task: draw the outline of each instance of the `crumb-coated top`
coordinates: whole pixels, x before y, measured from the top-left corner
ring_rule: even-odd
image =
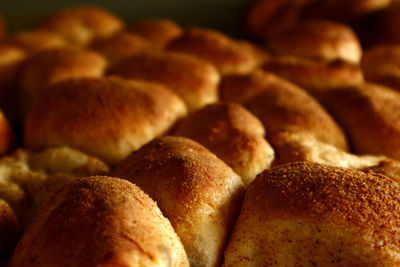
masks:
[[[369,81],[378,83],[400,90],[400,45],[380,45],[367,49],[364,54],[362,60],[362,64],[361,64],[366,80]]]
[[[147,82],[124,80],[118,78],[98,79],[80,79],[63,81],[51,86],[41,95],[28,114],[25,125],[24,140],[27,147],[36,150],[53,146],[68,145],[96,156],[112,164],[117,162],[155,137],[167,131],[178,118],[187,113],[184,103],[174,94],[161,85]]]
[[[269,73],[258,71],[249,75],[239,76],[229,76],[223,79],[220,91],[222,95],[222,100],[242,103],[246,107],[262,121],[267,133],[267,137],[275,132],[283,130],[292,131],[304,131],[312,133],[320,140],[327,143],[332,144],[340,149],[347,150],[347,141],[341,129],[332,118],[316,100],[306,92],[295,85]]]
[[[263,70],[273,73],[298,85],[305,89],[311,93],[332,88],[355,85],[363,83],[364,81],[363,73],[359,65],[350,63],[337,61],[335,62],[325,62],[287,56],[271,58],[265,62],[262,67]]]
[[[184,30],[177,24],[173,21],[168,19],[146,19],[140,20],[135,22],[127,27],[127,31],[128,31],[141,36],[149,40],[155,44],[163,47],[167,45],[173,40],[183,34]]]
[[[284,32],[278,34],[268,39],[267,46],[274,52],[278,54],[292,55],[297,57],[314,59],[326,61],[331,61],[340,60],[352,63],[357,63],[360,61],[362,54],[362,49],[357,36],[349,26],[337,22],[320,20],[309,20],[298,24],[294,27]]]
[[[318,98],[332,115],[336,118],[348,136],[350,144],[356,153],[362,153],[384,155],[400,160],[400,144],[399,140],[400,128],[400,93],[392,89],[375,84],[366,83],[358,86],[340,88],[322,92],[317,95]]]
[[[257,63],[252,54],[247,49],[243,49],[241,45],[234,40],[219,32],[214,30],[202,28],[192,27],[185,31],[183,35],[171,42],[168,47],[169,50],[177,51],[192,54],[201,58],[207,60],[215,65],[221,74],[242,73],[248,73],[254,69]]]
[[[220,75],[214,66],[203,60],[187,54],[172,52],[153,51],[139,54],[128,58],[116,66],[111,72],[114,75],[128,78],[158,82],[162,83],[181,96],[188,106],[189,110],[195,110],[207,104],[212,103],[217,101],[218,97],[217,87],[220,80]]]
[[[8,266],[112,266],[189,266],[183,247],[167,219],[162,215],[155,202],[136,186],[122,179],[98,176],[78,179],[70,183],[51,196],[40,209],[38,217],[24,235],[18,245]]]
[[[85,45],[95,38],[100,37],[107,37],[120,30],[124,27],[124,23],[120,19],[104,9],[99,7],[87,5],[83,5],[70,8],[63,9],[51,15],[43,21],[38,29],[42,29],[56,32],[65,37],[70,43],[77,45]]]
[[[274,151],[264,138],[265,132],[263,125],[256,117],[240,105],[232,103],[217,103],[208,105],[192,114],[179,123],[172,134],[189,138],[198,142],[214,153],[236,172],[241,176],[244,184],[247,185],[253,180],[258,173],[269,167],[274,157]]]

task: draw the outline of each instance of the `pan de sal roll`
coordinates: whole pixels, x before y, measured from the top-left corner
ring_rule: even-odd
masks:
[[[124,59],[144,51],[153,50],[157,48],[153,43],[142,37],[128,32],[119,32],[107,38],[96,39],[90,44],[90,48],[104,55],[112,67],[119,63]]]
[[[343,150],[347,150],[347,142],[344,134],[341,129],[332,118],[318,102],[305,91],[293,84],[275,76],[275,75],[259,70],[248,75],[233,75],[224,77],[220,85],[220,92],[222,101],[241,103],[250,111],[260,119],[266,130],[268,140],[269,136],[276,132],[284,130],[289,131],[304,131],[313,134],[317,139],[337,147]]]
[[[377,83],[382,84],[395,89],[400,90],[400,45],[381,45],[370,48],[365,51],[362,61],[362,67],[364,74],[366,80]]]
[[[22,237],[8,265],[9,267],[18,266],[123,266],[189,266],[187,256],[179,239],[168,220],[162,215],[155,202],[136,186],[122,179],[98,176],[86,178],[80,178],[68,184],[48,199],[40,209],[38,216]]]
[[[160,209],[169,220],[180,238],[188,255],[191,266],[220,266],[222,259],[222,254],[239,209],[244,188],[239,176],[213,154],[197,143],[188,139],[180,137],[165,137],[161,139],[156,139],[133,153],[119,164],[110,175],[125,178],[138,186],[158,203]]]
[[[215,65],[222,75],[237,73],[248,73],[256,67],[257,63],[252,53],[245,49],[234,40],[223,34],[217,31],[209,29],[193,27],[186,30],[184,34],[170,43],[167,48],[170,50],[192,54],[208,61]]]
[[[20,234],[20,229],[18,221],[14,214],[14,213],[10,207],[4,200],[0,199],[0,265],[5,266],[13,251],[18,241]]]
[[[275,53],[281,55],[289,55],[302,58],[306,58],[327,61],[334,61],[339,60],[355,64],[360,62],[362,55],[362,49],[358,38],[352,29],[347,25],[336,22],[324,20],[310,20],[308,21],[300,22],[294,27],[288,30],[268,38],[267,46]]]
[[[84,46],[96,37],[108,37],[124,28],[124,24],[120,19],[104,9],[95,6],[85,5],[63,9],[51,15],[43,21],[39,27],[39,29],[51,31],[55,32],[63,36],[71,43],[75,45]]]
[[[354,153],[384,155],[400,161],[400,123],[399,119],[400,111],[400,92],[391,89],[386,87],[374,84],[366,83],[366,84],[354,87],[340,88],[322,92],[318,95],[319,99],[327,109],[337,120],[343,128],[347,135]]]
[[[176,128],[173,132],[173,135],[186,137],[196,141],[203,145],[221,159],[237,173],[241,176],[243,182],[246,186],[261,172],[265,169],[269,168],[274,158],[274,151],[264,138],[265,134],[264,128],[261,122],[248,111],[240,105],[232,103],[217,103],[208,105],[185,118]]]
[[[177,119],[186,114],[186,108],[182,100],[163,86],[158,84],[140,81],[131,81],[118,78],[94,78],[92,79],[79,79],[62,81],[47,88],[34,104],[26,118],[24,136],[24,141],[27,148],[34,150],[40,150],[48,147],[67,146],[78,149],[97,157],[110,164],[114,164],[121,160],[144,144],[167,131]]]
[[[37,53],[26,60],[21,67],[18,77],[18,84],[20,92],[19,97],[20,113],[23,120],[30,108],[42,91],[48,86],[63,80],[85,77],[89,78],[102,77],[107,66],[107,61],[98,53],[91,51],[68,47],[64,48],[48,50]]]
[[[181,53],[158,51],[153,51],[139,54],[126,59],[116,66],[111,72],[114,75],[134,79],[152,81],[162,83],[179,95],[185,102],[190,111],[198,109],[207,104],[216,102],[218,99],[218,84],[220,80],[220,75],[213,65],[195,57]]]
[[[25,51],[26,53],[31,55],[40,51],[64,47],[69,45],[67,41],[60,35],[56,33],[50,31],[42,30],[36,30],[30,31],[19,32],[9,37],[6,41],[6,43],[17,46]]]
[[[247,50],[253,57],[256,62],[256,66],[258,67],[262,65],[268,60],[272,57],[271,56],[270,53],[263,48],[263,47],[251,42],[244,40],[238,39],[240,40],[236,40],[236,41],[242,48],[243,49]]]
[[[173,21],[168,19],[146,19],[140,20],[135,22],[127,27],[127,31],[138,35],[150,41],[159,46],[164,47],[173,40],[182,35],[184,31],[181,26],[180,26]]]
[[[331,62],[326,62],[314,60],[293,57],[289,56],[273,57],[263,63],[262,70],[273,73],[280,77],[290,81],[300,86],[312,94],[319,91],[327,89],[360,84],[364,82],[363,72],[358,64],[353,64],[339,61]]]
[[[400,262],[399,226],[400,200],[399,196],[400,184],[396,181],[383,175],[367,174],[360,171],[346,169],[319,164],[302,162],[279,166],[261,173],[247,190],[243,205],[225,254],[225,266],[339,266],[397,266]]]
[[[0,109],[0,156],[5,154],[11,150],[11,149],[14,145],[15,137],[12,129],[8,121],[2,111]]]

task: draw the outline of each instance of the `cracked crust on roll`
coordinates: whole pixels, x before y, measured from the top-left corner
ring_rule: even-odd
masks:
[[[178,267],[189,266],[186,254],[180,241],[168,220],[162,215],[155,202],[136,186],[124,180],[110,177],[95,176],[87,178],[80,178],[70,183],[49,198],[40,209],[38,216],[22,237],[10,261],[8,266],[147,266],[166,266]]]
[[[312,134],[321,141],[335,146],[346,151],[348,148],[346,138],[342,130],[333,119],[317,101],[305,91],[295,85],[272,74],[260,70],[248,75],[234,75],[225,77],[220,84],[220,89],[221,99],[224,101],[241,103],[250,111],[260,119],[266,130],[268,140],[269,136],[275,133],[283,130],[288,131],[304,131]]]
[[[198,109],[205,105],[218,101],[218,86],[220,79],[220,75],[214,66],[203,60],[187,54],[172,52],[154,51],[144,53],[128,58],[115,67],[112,71],[112,75],[120,76],[125,78],[143,80],[162,83],[181,97],[185,102],[190,111]]]
[[[181,99],[163,86],[153,83],[115,78],[101,78],[97,79],[79,79],[63,81],[49,87],[39,98],[30,110],[25,123],[24,142],[29,149],[38,150],[48,147],[67,146],[78,149],[103,160],[110,164],[114,164],[121,160],[144,144],[167,131],[177,119],[186,114],[186,107]]]
[[[138,35],[146,39],[159,46],[164,47],[168,45],[172,41],[182,35],[184,31],[180,26],[173,21],[168,19],[146,19],[140,20],[135,22],[127,27],[127,31]]]
[[[240,215],[225,254],[225,266],[268,266],[272,265],[287,266],[395,266],[400,265],[400,199],[399,194],[400,184],[388,177],[382,175],[368,174],[358,171],[311,163],[294,163],[282,165],[262,173],[248,188]]]
[[[137,185],[157,202],[162,212],[170,221],[181,240],[187,253],[192,266],[220,266],[222,259],[222,254],[239,209],[244,189],[240,177],[212,153],[198,143],[182,137],[165,137],[160,139],[156,139],[132,154],[118,165],[111,175],[124,178]]]
[[[236,73],[239,74],[249,73],[256,67],[257,63],[252,54],[248,49],[243,49],[242,45],[239,43],[220,32],[213,30],[204,28],[192,27],[185,31],[183,35],[172,42],[168,47],[169,50],[191,54],[208,61],[215,65],[219,72],[223,75]]]
[[[269,168],[274,158],[274,151],[265,139],[265,131],[261,122],[252,114],[240,105],[232,103],[218,103],[209,105],[195,112],[180,122],[173,132],[173,135],[186,137],[198,142],[214,153],[236,172],[240,175],[245,186],[249,185],[256,176],[265,169]]]
[[[310,20],[298,24],[289,30],[278,34],[268,39],[267,46],[275,53],[279,55],[289,55],[301,58],[306,58],[330,62],[335,61],[342,61],[356,64],[360,62],[362,55],[362,49],[357,36],[349,26],[337,22],[321,20]]]
[[[349,139],[351,146],[355,153],[366,154],[384,155],[400,161],[400,96],[400,92],[377,84],[366,83],[356,87],[345,87],[322,92],[317,97],[321,102],[344,129]]]
[[[120,19],[103,8],[87,5],[83,5],[64,9],[54,13],[44,20],[38,28],[41,29],[55,32],[61,35],[74,45],[85,46],[92,40],[99,37],[108,37],[124,28],[124,23]]]

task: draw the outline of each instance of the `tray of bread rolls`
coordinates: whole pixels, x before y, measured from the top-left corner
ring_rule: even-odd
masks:
[[[127,21],[102,6],[80,5],[53,11],[30,29],[7,33],[7,23],[0,23],[0,266],[339,266],[400,266],[400,2],[385,0],[251,0],[242,7],[240,20],[241,36],[234,36],[209,27],[181,24],[169,18],[144,18]]]

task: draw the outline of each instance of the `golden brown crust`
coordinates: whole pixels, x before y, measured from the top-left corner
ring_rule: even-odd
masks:
[[[0,109],[0,157],[8,152],[9,152],[14,145],[15,137],[12,129],[8,121],[2,111]]]
[[[31,106],[44,89],[48,86],[64,80],[76,78],[93,78],[103,76],[107,66],[106,60],[98,53],[91,51],[78,49],[69,47],[70,48],[64,48],[48,50],[37,53],[26,60],[23,64],[19,73],[18,78],[19,95],[20,115],[24,119]]]
[[[237,44],[238,44],[244,49],[248,51],[253,57],[255,61],[257,66],[261,66],[262,65],[271,58],[271,56],[269,52],[261,46],[245,40],[236,40]]]
[[[342,62],[325,62],[313,60],[302,59],[285,56],[283,57],[276,57],[266,61],[262,67],[263,70],[273,73],[280,77],[295,83],[313,94],[318,91],[327,89],[360,84],[364,82],[364,79],[362,71],[359,65]]]
[[[70,43],[77,45],[85,45],[95,38],[100,37],[107,37],[119,31],[124,27],[124,23],[120,19],[104,9],[95,6],[85,5],[63,9],[51,15],[43,21],[39,28],[44,30],[53,31],[65,37]]]
[[[400,184],[388,177],[317,164],[303,163],[294,163],[273,168],[259,175],[247,190],[242,210],[225,254],[225,266],[246,266],[287,265],[306,266],[310,265],[321,266],[395,266],[400,263],[399,253],[400,249],[400,198],[397,192],[400,190]]]
[[[400,93],[396,91],[386,87],[374,84],[367,83],[356,87],[352,87],[340,88],[319,93],[318,98],[332,115],[336,118],[348,136],[351,145],[355,153],[383,155],[399,160],[400,158],[400,144],[399,140],[400,128]]]
[[[192,56],[180,53],[170,52],[155,51],[140,54],[129,58],[123,61],[112,70],[112,74],[126,78],[130,78],[135,79],[159,82],[165,85],[178,94],[185,102],[191,111],[198,109],[207,104],[216,102],[218,98],[218,84],[220,80],[219,74],[215,68],[207,62]]]
[[[136,186],[122,179],[98,176],[78,179],[66,186],[51,197],[42,207],[37,218],[21,239],[8,266],[134,266],[189,266],[186,254],[181,243],[167,219],[162,215],[155,202]]]
[[[56,33],[50,31],[42,30],[36,30],[32,31],[19,32],[9,37],[5,42],[15,46],[16,46],[25,51],[26,53],[31,55],[44,50],[59,48],[63,47],[68,46],[68,42],[60,35]]]
[[[303,90],[291,83],[281,79],[272,74],[266,73],[261,71],[257,71],[249,75],[240,76],[236,75],[229,76],[224,78],[221,84],[220,92],[224,101],[232,101],[241,103],[260,119],[266,129],[267,137],[276,132],[284,130],[289,131],[305,131],[312,134],[321,141],[335,146],[343,150],[347,150],[347,141],[341,129],[319,103],[312,97]]]
[[[12,254],[17,243],[20,235],[20,229],[18,221],[14,214],[13,210],[10,207],[3,199],[0,199],[0,265],[5,266],[8,260]]]
[[[338,60],[356,64],[361,60],[362,50],[358,38],[351,28],[347,25],[331,21],[323,20],[309,20],[298,24],[293,28],[269,38],[267,45],[274,53],[281,55],[289,55],[302,58],[307,58],[331,62]]]
[[[243,183],[247,186],[260,172],[269,167],[274,157],[274,152],[270,145],[264,140],[265,131],[260,121],[248,111],[239,105],[231,103],[215,103],[207,106],[190,115],[177,126],[173,133],[173,135],[189,138],[198,142],[214,153],[236,172],[241,176]]]
[[[366,80],[382,84],[395,89],[400,90],[400,45],[379,45],[366,50],[363,56],[362,63],[362,69]]]
[[[192,27],[185,31],[183,35],[172,42],[168,47],[169,50],[192,54],[208,61],[215,65],[221,74],[244,73],[248,73],[254,69],[257,63],[252,54],[248,49],[243,49],[242,46],[232,39],[222,33],[209,29]]]
[[[122,177],[138,185],[156,201],[164,215],[170,220],[185,247],[192,266],[219,266],[222,257],[222,253],[239,207],[243,190],[243,185],[239,176],[220,160],[206,149],[193,141],[180,137],[165,137],[161,139],[156,139],[132,154],[118,165],[112,174],[113,176]]]
[[[164,47],[170,43],[173,40],[177,38],[183,34],[184,30],[177,24],[173,21],[168,19],[146,19],[137,21],[130,25],[127,29],[128,31],[141,36],[149,40],[155,44]]]
[[[157,49],[157,47],[151,42],[145,39],[138,35],[132,33],[126,32],[121,32],[111,36],[111,37],[99,39],[94,40],[90,45],[90,48],[104,55],[108,60],[111,66],[114,66],[119,63],[124,59],[144,51]]]
[[[147,82],[123,80],[116,78],[98,79],[80,79],[63,81],[49,87],[38,99],[28,114],[25,125],[24,140],[27,147],[34,150],[50,147],[67,145],[81,150],[104,160],[108,163],[114,164],[155,137],[161,135],[171,127],[175,120],[186,114],[185,104],[174,94],[161,85]]]
[[[369,173],[374,172],[372,173],[381,174],[390,177],[394,179],[399,182],[400,182],[400,161],[389,159],[391,158],[385,158],[385,159],[381,161],[377,164],[364,169],[364,172]]]

